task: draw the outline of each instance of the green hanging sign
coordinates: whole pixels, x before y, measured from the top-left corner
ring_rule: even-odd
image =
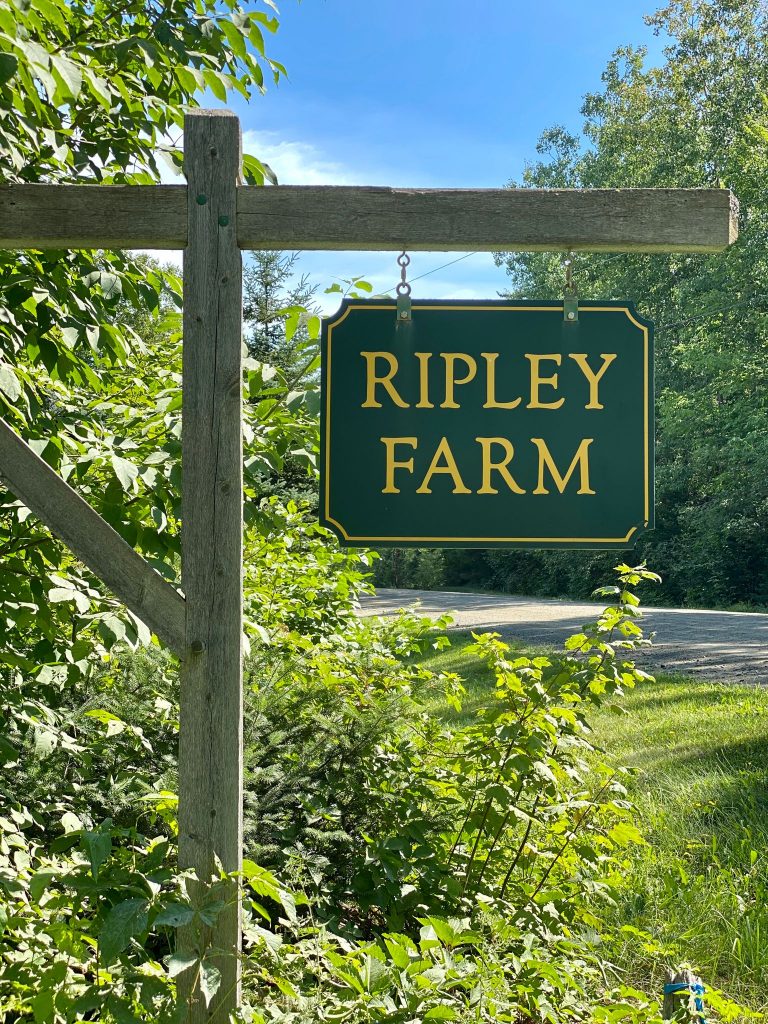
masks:
[[[562,548],[626,548],[653,525],[653,328],[627,301],[580,301],[568,320],[561,301],[413,301],[411,321],[398,323],[395,301],[346,299],[339,311],[322,324],[321,520],[347,546]]]

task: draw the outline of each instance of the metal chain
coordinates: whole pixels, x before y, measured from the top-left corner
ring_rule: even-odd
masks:
[[[398,295],[410,296],[411,292],[411,287],[406,278],[406,269],[411,262],[410,258],[404,250],[396,260],[401,269],[401,279],[395,288]]]
[[[566,277],[564,290],[566,295],[574,295],[576,290],[573,281],[573,260],[570,253],[564,260],[564,264]]]
[[[565,274],[565,282],[563,300],[563,306],[564,320],[570,323],[574,323],[578,322],[578,299],[577,290],[573,280],[573,260],[572,253],[569,252],[564,260]]]

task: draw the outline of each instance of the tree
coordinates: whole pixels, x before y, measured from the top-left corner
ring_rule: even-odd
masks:
[[[0,410],[55,468],[71,479],[100,513],[173,580],[178,566],[179,386],[178,363],[180,284],[175,275],[134,254],[111,252],[0,252]],[[91,180],[103,184],[133,184],[159,181],[159,160],[181,169],[180,134],[184,112],[207,89],[223,101],[232,90],[249,98],[263,90],[265,73],[277,78],[284,69],[265,55],[264,35],[278,28],[271,6],[246,11],[234,0],[171,1],[162,5],[132,0],[116,5],[65,0],[26,0],[0,9],[0,182],[58,182]],[[0,494],[1,609],[9,624],[11,641],[0,656],[4,663],[34,671],[54,665],[71,674],[83,659],[69,657],[70,631],[59,628],[74,614],[74,635],[90,636],[98,625],[107,644],[115,631],[135,636],[138,626],[77,564],[65,548],[7,494]],[[257,462],[278,461],[291,443],[281,434],[279,452],[262,431],[250,454]],[[244,158],[244,174],[251,183],[262,183],[269,172],[253,157]],[[152,352],[152,372],[147,372],[153,332],[156,343],[162,335],[162,357]],[[258,372],[248,385],[254,395],[264,382]],[[274,436],[281,417],[273,411],[269,429]]]
[[[664,598],[701,604],[768,601],[768,436],[765,431],[768,376],[765,279],[768,266],[767,201],[762,185],[768,169],[768,9],[762,0],[673,0],[645,21],[670,37],[661,68],[647,67],[643,48],[623,47],[615,53],[603,74],[603,90],[585,97],[581,138],[555,127],[543,134],[537,147],[540,159],[526,169],[522,185],[541,187],[730,187],[741,201],[739,242],[719,255],[576,255],[574,275],[582,297],[630,298],[656,322],[657,438],[657,528],[634,549],[665,574]],[[537,554],[540,591],[583,594],[602,576],[611,556]],[[511,295],[558,296],[562,291],[563,272],[559,258],[544,254],[500,254],[512,278]],[[531,579],[530,555],[493,554],[491,572],[509,588],[521,587],[521,558],[526,561],[525,579]]]
[[[244,269],[243,277],[244,299],[244,321],[251,327],[246,336],[249,353],[252,358],[278,366],[290,373],[301,372],[304,366],[312,363],[317,354],[317,309],[314,299],[318,286],[310,282],[306,274],[294,281],[296,265],[300,254],[274,251],[253,251]]]
[[[149,644],[150,634],[0,483],[0,802],[15,824],[12,840],[0,839],[0,918],[10,925],[0,955],[0,1012],[22,1020],[169,1020],[174,971],[159,969],[158,958],[172,950],[174,913],[155,924],[148,873],[158,872],[157,899],[184,895],[175,867],[172,792],[153,802],[172,768],[175,710],[168,698],[176,671],[169,659],[149,667],[148,707],[126,705],[133,719],[125,722],[105,692],[126,686],[122,676],[102,677],[127,642]],[[119,533],[173,583],[178,582],[180,450],[180,282],[175,274],[134,253],[49,251],[0,252],[0,413]],[[207,89],[223,102],[233,90],[249,98],[262,90],[265,74],[281,75],[282,67],[265,56],[264,35],[278,27],[270,5],[246,11],[233,0],[82,2],[75,0],[23,0],[0,8],[0,182],[143,184],[159,180],[159,159],[181,168],[180,134],[184,113]],[[286,407],[287,381],[255,364],[248,366],[246,507],[250,529],[261,514],[255,499],[258,480],[296,449],[311,450],[315,430],[298,391]],[[29,808],[35,788],[24,784],[31,750],[55,752],[46,769],[50,803]],[[38,880],[50,871],[90,888],[85,901],[61,887],[41,913]],[[270,174],[256,159],[245,157],[245,180],[258,185]],[[125,888],[125,868],[143,877],[138,890]],[[140,759],[149,746],[155,752],[150,765]],[[269,509],[270,522],[280,521],[280,510]],[[67,766],[56,780],[53,764]]]
[[[263,366],[261,371],[270,381],[277,370],[278,391],[282,381],[291,393],[316,395],[320,357],[318,341],[320,322],[314,298],[317,287],[305,275],[293,280],[299,254],[254,250],[244,268],[244,319],[246,326],[246,342],[250,358]],[[314,447],[310,445],[293,454],[285,450],[281,452],[282,458],[262,476],[257,490],[260,497],[275,495],[312,506],[317,504],[317,485],[314,476]],[[320,407],[312,404],[310,412],[316,414]],[[316,422],[312,429],[312,437],[317,431]]]

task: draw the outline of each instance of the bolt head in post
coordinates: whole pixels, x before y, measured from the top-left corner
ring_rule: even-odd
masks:
[[[202,654],[206,650],[206,646],[205,642],[199,639],[197,639],[191,642],[190,648],[193,654],[197,655]]]

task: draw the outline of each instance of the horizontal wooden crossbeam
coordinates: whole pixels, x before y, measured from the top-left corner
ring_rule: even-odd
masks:
[[[276,187],[239,189],[238,199],[238,241],[241,248],[363,250],[521,251],[565,251],[569,250],[659,252],[671,251],[710,252],[726,248],[737,237],[737,205],[728,190],[686,190],[664,189],[584,190],[485,189],[479,190],[404,189],[349,187]]]
[[[716,252],[725,249],[738,235],[738,202],[727,189],[540,190],[534,189],[400,189],[367,187],[243,186],[237,190],[237,238],[240,249],[508,251]],[[185,185],[124,186],[15,184],[0,186],[0,248],[126,248],[183,249],[187,243],[187,189]],[[201,194],[197,199],[203,206],[208,198]]]
[[[117,532],[0,418],[0,477],[11,492],[48,526],[97,577],[180,658],[185,654],[185,599],[136,553]]]
[[[123,249],[137,248],[182,249],[187,243],[187,190],[185,185],[123,186],[15,184],[0,186],[0,248],[17,249],[83,248],[88,249]]]

